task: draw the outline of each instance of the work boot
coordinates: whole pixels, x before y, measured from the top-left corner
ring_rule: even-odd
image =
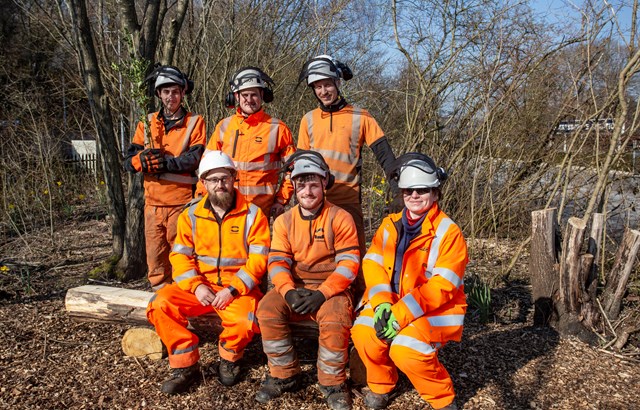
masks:
[[[437,410],[458,410],[455,400],[450,404]]]
[[[385,409],[389,402],[390,394],[379,394],[375,393],[368,389],[364,398],[364,402],[366,407],[372,409]]]
[[[161,389],[162,392],[171,395],[183,393],[189,389],[200,377],[200,371],[199,364],[197,363],[193,365],[185,368],[174,368],[171,377],[163,382]]]
[[[232,362],[221,358],[220,361],[218,371],[218,375],[221,383],[226,386],[232,386],[237,383],[240,373],[240,367],[237,362]]]
[[[352,400],[349,392],[345,384],[330,386],[325,386],[318,384],[319,388],[325,399],[328,407],[333,410],[351,410],[352,406]]]
[[[255,397],[256,401],[264,404],[275,398],[281,396],[284,392],[288,392],[296,390],[300,387],[300,379],[299,374],[284,379],[272,377],[270,374],[267,374],[264,381],[263,381],[260,389]]]

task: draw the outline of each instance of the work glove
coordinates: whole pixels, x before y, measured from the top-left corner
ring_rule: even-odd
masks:
[[[302,302],[297,304],[297,307],[293,309],[297,314],[304,315],[309,314],[317,311],[326,300],[325,296],[319,290],[312,291],[304,289],[310,294],[302,298]]]
[[[380,330],[376,330],[376,336],[382,341],[386,343],[390,344],[397,335],[400,330],[400,326],[395,316],[391,310],[386,310],[382,315],[382,319],[379,326]],[[380,326],[384,323],[384,327]]]
[[[145,149],[139,154],[141,163],[142,171],[146,173],[161,173],[167,171],[167,163],[165,158],[164,153],[161,149]]]
[[[302,300],[302,298],[298,292],[294,289],[288,291],[285,295],[285,300],[290,307],[295,311],[298,306]]]

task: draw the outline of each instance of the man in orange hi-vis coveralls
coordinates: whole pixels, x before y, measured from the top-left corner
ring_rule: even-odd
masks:
[[[363,307],[351,330],[353,342],[366,368],[368,391],[365,396],[365,406],[374,409],[385,409],[398,379],[398,369],[405,373],[422,398],[435,409],[457,409],[452,381],[447,371],[438,359],[438,350],[449,341],[460,341],[467,304],[464,291],[463,277],[468,258],[466,243],[460,229],[438,206],[442,184],[447,178],[445,171],[437,167],[430,157],[418,153],[408,153],[398,158],[394,175],[398,177],[398,186],[402,191],[405,207],[400,213],[390,215],[383,220],[363,261],[366,289],[361,303]]]
[[[174,369],[173,375],[162,384],[162,391],[169,394],[185,392],[199,377],[199,338],[188,329],[187,317],[199,316],[214,311],[220,316],[223,329],[219,337],[219,378],[223,385],[231,386],[238,381],[240,370],[238,362],[243,356],[245,347],[259,331],[255,317],[258,302],[262,295],[258,286],[266,270],[270,239],[268,220],[257,206],[247,202],[233,186],[236,171],[232,160],[225,154],[219,151],[212,151],[204,155],[200,164],[199,175],[208,193],[201,201],[191,205],[181,213],[178,222],[176,239],[170,256],[173,267],[173,278],[175,282],[159,290],[151,300],[147,309],[148,320],[154,325],[157,333],[168,350],[170,366]]]
[[[185,95],[191,92],[194,84],[177,68],[170,66],[157,67],[149,78],[155,82],[155,93],[162,103],[162,110],[148,115],[149,128],[141,121],[138,125],[123,166],[130,172],[144,172],[145,207],[144,211],[146,251],[148,272],[147,276],[153,290],[157,290],[171,282],[171,267],[169,256],[176,233],[176,222],[183,206],[192,199],[195,185],[197,181],[195,174],[206,143],[205,123],[201,116],[188,112],[182,105]]]
[[[317,366],[319,387],[330,409],[350,409],[352,400],[345,384],[346,376],[345,368],[348,360],[349,330],[353,319],[353,306],[351,293],[349,289],[358,272],[360,259],[357,235],[354,223],[349,213],[325,200],[325,189],[330,189],[333,179],[328,166],[320,154],[312,151],[297,151],[284,166],[290,171],[298,204],[276,219],[273,226],[273,235],[268,267],[269,276],[274,286],[260,302],[257,314],[262,336],[263,349],[268,358],[269,372],[255,398],[258,402],[266,403],[288,391],[299,388],[300,365],[292,343],[292,337],[289,322],[315,320],[319,327],[319,344]]]
[[[233,159],[238,170],[237,187],[247,200],[259,206],[267,217],[276,217],[283,212],[292,195],[292,188],[290,182],[284,179],[279,186],[279,171],[283,163],[295,150],[291,131],[281,120],[272,117],[264,111],[263,103],[273,102],[273,80],[260,69],[255,67],[245,67],[238,70],[229,81],[230,91],[225,100],[227,108],[236,108],[235,114],[224,119],[219,122],[209,140],[206,150],[222,150]]]
[[[306,81],[319,103],[319,107],[306,113],[301,120],[297,144],[298,149],[313,150],[321,153],[326,160],[335,176],[335,184],[327,193],[328,200],[348,211],[354,219],[358,232],[362,255],[365,250],[365,232],[360,190],[362,159],[362,148],[365,143],[371,148],[377,160],[382,167],[391,185],[392,191],[396,190],[395,184],[388,178],[395,158],[391,147],[381,128],[371,114],[365,109],[354,106],[346,101],[339,89],[342,80],[350,80],[353,76],[348,66],[327,55],[320,55],[306,62],[300,74],[299,81]]]

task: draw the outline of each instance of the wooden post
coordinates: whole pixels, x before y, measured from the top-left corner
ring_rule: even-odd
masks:
[[[630,274],[640,247],[640,231],[628,229],[626,228],[621,245],[616,255],[614,265],[608,277],[603,296],[605,312],[610,320],[614,320],[618,317]]]
[[[586,224],[581,218],[571,217],[568,222],[563,243],[562,255],[559,274],[561,302],[564,303],[570,312],[575,313],[579,311],[581,290],[583,285],[579,282],[581,265],[580,260],[580,252],[583,240],[583,235],[586,228]]]
[[[534,304],[534,326],[547,326],[553,314],[553,297],[558,288],[557,277],[556,208],[551,208],[532,212],[532,236],[530,252],[530,269],[532,288],[532,296]]]

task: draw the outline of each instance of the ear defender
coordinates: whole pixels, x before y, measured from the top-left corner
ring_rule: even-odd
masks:
[[[263,89],[262,98],[263,102],[268,103],[272,102],[274,99],[273,87],[275,84],[271,78],[259,68],[252,66],[247,66],[239,69],[232,75],[228,83],[230,87],[231,91],[227,93],[224,99],[225,107],[234,109],[238,102],[235,97],[235,92],[238,92],[245,88],[257,87]],[[257,84],[243,87],[243,84],[250,83],[254,82]]]

